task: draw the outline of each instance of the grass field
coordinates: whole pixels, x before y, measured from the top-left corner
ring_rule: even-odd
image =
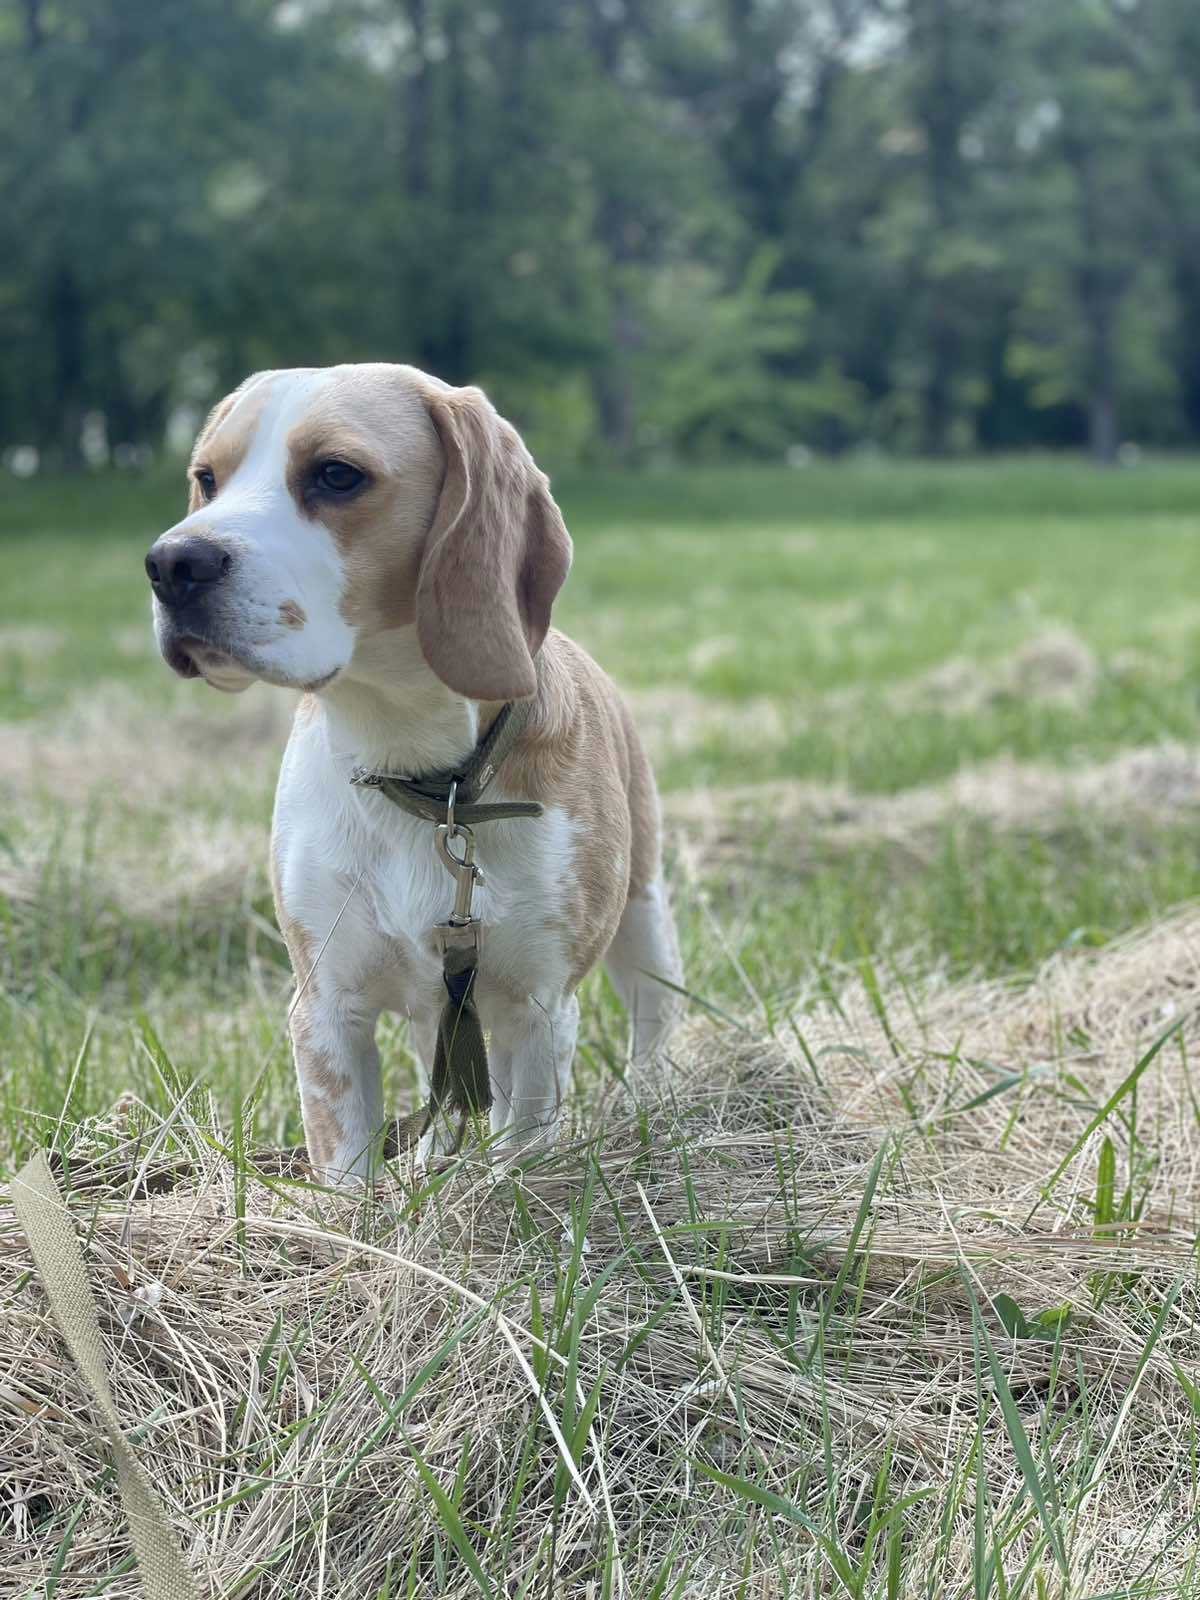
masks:
[[[0,1049],[0,1159],[54,1144],[77,1194],[124,1410],[215,1593],[242,1596],[909,1596],[1086,1597],[1200,1593],[1200,1314],[1195,1255],[1200,1144],[1200,467],[1162,464],[1108,476],[1066,463],[705,472],[558,484],[577,560],[558,618],[625,686],[657,762],[692,1004],[668,1064],[631,1073],[617,1003],[600,977],[586,985],[570,1143],[555,1158],[518,1173],[467,1158],[416,1182],[401,1172],[360,1205],[322,1195],[282,1161],[250,1158],[301,1139],[284,1029],[290,978],[266,890],[266,833],[287,697],[261,687],[234,701],[172,679],[153,651],[140,559],[181,498],[165,478],[7,484],[0,507]],[[138,1595],[113,1484],[11,1222],[0,1245],[0,1591],[17,1596]],[[403,1026],[383,1036],[388,1103],[406,1111],[418,1093]]]

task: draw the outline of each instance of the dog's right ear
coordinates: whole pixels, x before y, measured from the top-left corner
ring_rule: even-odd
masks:
[[[537,467],[516,430],[500,417],[479,388],[433,391],[426,400],[445,455],[445,477],[419,571],[416,600],[417,633],[422,651],[433,672],[455,691],[475,700],[496,701],[526,698],[536,691],[534,660],[549,627],[552,603],[569,570],[573,547],[545,475]]]

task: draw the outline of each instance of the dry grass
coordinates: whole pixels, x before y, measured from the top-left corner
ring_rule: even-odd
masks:
[[[148,708],[145,697],[113,683],[85,688],[54,718],[0,725],[0,784],[15,802],[51,795],[62,806],[84,809],[98,798],[118,794],[132,806],[165,801],[202,805],[206,798],[228,795],[230,787],[252,793],[271,792],[292,709],[292,696],[259,692],[231,702],[212,695],[207,701],[180,692],[187,686],[168,684],[158,703]]]
[[[987,664],[964,658],[950,658],[911,684],[897,686],[892,698],[897,707],[912,708],[930,705],[952,714],[976,713],[995,701],[1010,698],[1075,707],[1085,702],[1099,680],[1101,668],[1094,652],[1069,628],[1061,625],[1047,628],[1028,639],[1009,655]]]
[[[47,896],[46,876],[71,861],[87,880],[87,898],[109,917],[171,922],[184,906],[189,913],[221,912],[261,893],[266,881],[267,798],[274,784],[291,709],[289,696],[259,695],[231,705],[190,700],[150,713],[130,692],[110,687],[82,695],[51,728],[39,721],[0,728],[0,792],[22,822],[0,864],[0,894],[17,903],[35,905]]]
[[[580,1099],[574,1146],[523,1172],[468,1158],[418,1182],[397,1170],[359,1203],[306,1187],[284,1159],[253,1165],[229,1147],[210,1106],[194,1093],[166,1120],[130,1101],[72,1132],[62,1153],[106,1329],[118,1402],[213,1593],[236,1596],[524,1595],[974,1594],[998,1554],[1009,1595],[1192,1592],[1200,1498],[1193,1409],[1200,1340],[1194,1264],[1197,1106],[1190,1061],[1200,1040],[1200,910],[1097,955],[1057,958],[1028,987],[928,982],[881,993],[868,975],[775,1038],[730,1025],[695,1024],[679,1038],[670,1065]],[[54,1331],[10,1212],[0,1235],[0,1447],[8,1478],[0,1524],[0,1590],[62,1599],[140,1593],[90,1409]],[[1171,1025],[1177,1029],[1092,1134],[1094,1115]],[[1107,1210],[1096,1176],[1105,1138],[1117,1159]],[[772,1513],[746,1498],[747,1481],[793,1508]],[[1027,1319],[1017,1338],[1006,1294]]]
[[[653,758],[660,762],[692,751],[711,741],[719,741],[727,750],[761,751],[775,748],[788,737],[790,724],[800,725],[795,714],[780,701],[759,695],[744,701],[723,702],[681,686],[664,686],[628,695],[641,733]],[[707,645],[720,647],[721,639],[705,641]]]
[[[1096,823],[1120,822],[1157,829],[1200,812],[1200,750],[1170,742],[1121,752],[1109,760],[1068,768],[1002,759],[962,769],[943,783],[904,790],[896,795],[863,794],[845,786],[790,780],[718,789],[698,789],[667,796],[667,817],[676,828],[675,846],[695,861],[749,863],[760,851],[765,837],[796,867],[819,846],[845,852],[881,842],[919,855],[929,849],[948,824],[964,819],[978,820],[1007,833],[1051,834],[1072,816]]]
[[[502,1171],[476,1154],[421,1179],[389,1171],[368,1201],[315,1190],[293,1157],[247,1153],[297,1138],[297,1102],[283,1034],[288,980],[264,894],[267,817],[289,704],[264,690],[233,701],[169,682],[146,629],[139,563],[157,516],[142,494],[13,512],[0,663],[0,1155],[53,1144],[100,1302],[120,1409],[212,1594],[292,1600],[457,1596],[909,1600],[1079,1600],[1198,1592],[1197,1045],[1200,912],[1166,913],[1200,888],[1192,836],[1199,800],[1193,493],[1153,476],[1059,482],[1025,467],[911,473],[888,471],[614,482],[570,514],[581,555],[560,618],[627,685],[668,789],[690,980],[703,1003],[659,1070],[630,1076],[614,996],[588,981],[569,1145],[535,1168]],[[0,1596],[64,1600],[140,1593],[100,1437],[9,1212],[0,1210]],[[416,1093],[402,1022],[380,1028],[389,1107]],[[1044,955],[1148,923],[1150,931],[1092,954]]]
[[[896,716],[932,710],[949,717],[974,715],[1011,701],[1076,710],[1084,708],[1101,678],[1101,667],[1093,651],[1069,629],[1058,625],[1036,633],[1010,653],[990,662],[953,657],[909,680],[897,682],[875,696]],[[656,761],[664,762],[717,743],[727,752],[752,754],[773,750],[823,723],[830,713],[853,714],[866,697],[860,684],[837,690],[802,710],[791,685],[781,684],[777,695],[723,700],[677,685],[637,690],[630,695],[638,724]],[[738,639],[720,634],[701,639],[688,653],[688,667],[694,675],[736,656]],[[858,602],[804,612],[805,628],[852,629],[856,621],[852,606]]]

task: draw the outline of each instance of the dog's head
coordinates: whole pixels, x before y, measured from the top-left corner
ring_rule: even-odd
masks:
[[[455,389],[408,366],[370,365],[261,372],[217,405],[198,437],[191,460],[189,515],[155,542],[146,559],[159,647],[166,661],[184,677],[202,676],[215,687],[236,692],[256,679],[317,691],[350,669],[367,641],[396,628],[414,628],[426,663],[452,689],[475,700],[503,700],[530,695],[536,686],[533,661],[549,625],[551,604],[569,569],[572,545],[546,480],[517,434],[477,388]]]

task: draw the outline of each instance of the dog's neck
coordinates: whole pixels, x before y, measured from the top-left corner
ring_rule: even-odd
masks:
[[[499,704],[467,700],[440,681],[424,661],[413,626],[392,629],[359,642],[350,665],[318,697],[325,711],[330,746],[339,756],[367,769],[418,775],[452,768],[470,753],[499,710]]]

